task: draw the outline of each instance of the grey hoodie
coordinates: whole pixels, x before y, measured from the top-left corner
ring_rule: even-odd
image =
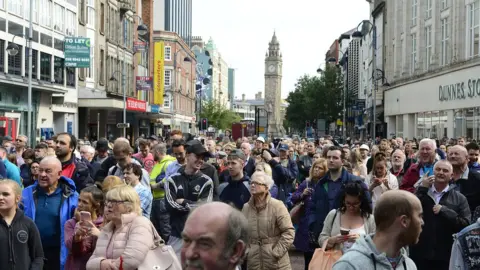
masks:
[[[335,270],[363,270],[367,269],[372,270],[392,270],[393,268],[386,256],[385,253],[380,253],[376,248],[372,239],[374,234],[370,235],[361,236],[355,243],[334,265],[332,269]],[[401,251],[402,257],[395,270],[416,270],[417,268],[415,264],[406,254],[406,250],[402,247]]]

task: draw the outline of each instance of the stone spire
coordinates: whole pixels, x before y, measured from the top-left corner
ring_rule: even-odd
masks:
[[[272,56],[276,57],[280,57],[281,54],[280,49],[280,44],[277,38],[275,30],[274,32],[271,40],[269,43],[268,56],[272,57]]]

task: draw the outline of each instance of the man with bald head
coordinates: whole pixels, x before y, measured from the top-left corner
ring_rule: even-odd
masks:
[[[447,160],[451,163],[453,170],[452,178],[453,182],[451,188],[460,192],[467,198],[470,209],[473,214],[476,208],[480,205],[480,172],[474,170],[470,170],[468,165],[469,159],[468,152],[464,146],[456,145],[449,147],[447,155]]]
[[[79,196],[76,190],[75,184],[73,180],[62,175],[62,165],[59,159],[54,156],[46,156],[40,163],[38,180],[32,185],[24,189],[22,193],[22,200],[20,204],[25,214],[34,221],[39,230],[45,257],[45,262],[44,269],[63,269],[68,253],[65,243],[64,234],[64,226],[67,220],[71,219],[77,206]]]
[[[183,269],[233,270],[239,269],[246,255],[246,251],[248,242],[248,223],[244,215],[238,210],[227,204],[219,202],[210,202],[202,205],[192,211],[187,220],[182,234],[183,244],[181,251],[181,260]]]
[[[400,190],[391,190],[384,193],[376,202],[374,213],[374,217],[376,225],[376,233],[373,235],[365,235],[361,237],[356,242],[349,251],[344,254],[333,266],[333,270],[349,270],[380,269],[388,269],[407,270],[417,269],[414,262],[409,258],[404,247],[415,244],[419,241],[419,238],[422,231],[423,221],[422,217],[423,213],[422,206],[418,198],[413,194],[409,192]]]

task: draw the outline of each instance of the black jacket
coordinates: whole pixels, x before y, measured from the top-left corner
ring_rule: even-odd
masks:
[[[469,170],[468,177],[467,179],[459,179],[453,183],[450,187],[456,190],[463,194],[467,199],[471,212],[474,213],[476,207],[480,206],[480,172]],[[471,220],[474,222],[477,220]]]
[[[39,270],[43,269],[43,265],[44,255],[39,232],[34,222],[29,218],[24,215],[23,211],[17,209],[16,214],[10,226],[3,219],[0,219],[0,261],[1,269],[10,270]]]
[[[242,179],[237,181],[233,180],[231,176],[229,176],[227,182],[220,184],[218,188],[219,200],[228,204],[233,204],[237,209],[242,210],[244,204],[248,202],[251,198],[250,187],[250,178],[245,174]]]
[[[244,167],[244,171],[247,176],[250,177],[252,176],[255,171],[255,159],[251,157],[249,157],[247,163]]]
[[[464,195],[450,188],[441,198],[439,202],[442,207],[437,215],[433,213],[433,208],[436,204],[432,193],[429,188],[419,186],[415,194],[421,202],[423,210],[423,216],[424,224],[422,232],[420,236],[418,244],[410,246],[410,256],[414,261],[423,260],[427,260],[446,261],[447,265],[450,258],[453,241],[452,235],[457,233],[470,224],[470,217],[471,215],[467,200]]]
[[[164,186],[165,188],[165,192],[166,210],[170,213],[171,235],[175,237],[180,238],[182,232],[189,212],[195,208],[199,202],[211,202],[213,198],[214,186],[212,179],[203,173],[199,172],[193,175],[187,175],[185,172],[185,166],[179,169],[178,172],[167,178]],[[182,203],[177,202],[178,199],[183,199]]]

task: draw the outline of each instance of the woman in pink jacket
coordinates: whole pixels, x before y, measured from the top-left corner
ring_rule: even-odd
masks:
[[[119,269],[121,264],[123,270],[133,270],[138,268],[143,262],[149,249],[154,246],[154,233],[150,220],[141,215],[140,200],[136,190],[130,186],[124,185],[111,190],[106,194],[105,209],[105,215],[109,217],[110,222],[104,226],[98,238],[95,249],[93,254],[87,262],[86,269],[91,270],[102,270]]]
[[[92,254],[95,248],[98,235],[100,234],[100,228],[103,222],[103,218],[101,214],[101,210],[104,204],[104,195],[102,191],[95,186],[90,186],[83,189],[79,195],[78,204],[74,217],[66,222],[64,230],[65,234],[65,244],[69,251],[65,267],[65,269],[72,270],[85,270],[86,263]]]

